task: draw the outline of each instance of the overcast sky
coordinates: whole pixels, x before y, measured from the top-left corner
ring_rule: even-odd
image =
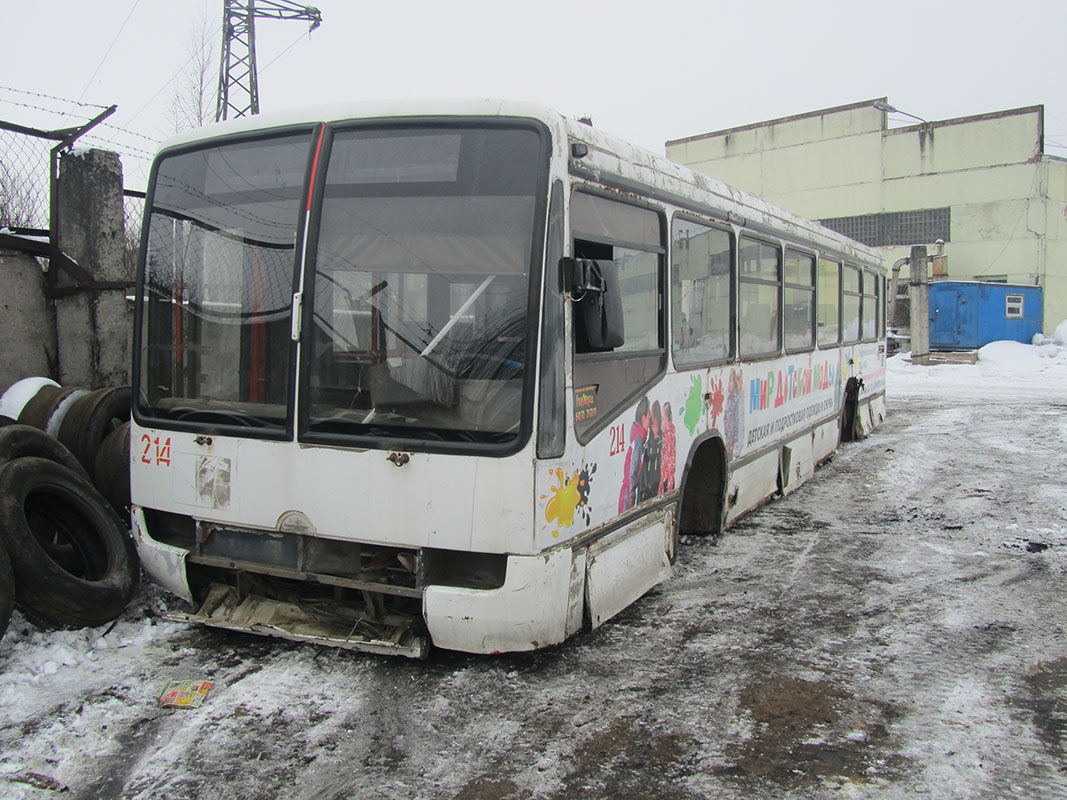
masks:
[[[1046,104],[1046,153],[1067,157],[1067,114],[1064,43],[1067,38],[1066,0],[894,0],[723,2],[679,0],[672,2],[545,0],[536,3],[472,0],[375,3],[352,0],[316,0],[325,21],[309,38],[304,21],[257,20],[257,46],[262,111],[335,101],[406,97],[500,97],[543,102],[571,116],[591,116],[595,125],[662,154],[665,140],[885,96],[897,107],[930,121],[1037,104]],[[130,188],[143,188],[144,172],[133,167],[174,130],[169,110],[176,94],[188,86],[192,43],[205,18],[211,40],[213,105],[221,36],[222,0],[4,0],[4,47],[0,77],[0,119],[50,129],[68,126],[100,110],[73,104],[119,105],[95,143],[110,139],[124,155]],[[909,123],[907,117],[890,115],[891,124]]]

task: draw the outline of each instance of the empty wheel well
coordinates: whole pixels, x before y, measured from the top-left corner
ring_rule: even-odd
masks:
[[[678,519],[678,530],[681,535],[716,535],[722,531],[724,517],[727,464],[726,452],[722,439],[713,435],[695,443],[688,459],[683,480]]]
[[[845,442],[855,441],[862,438],[861,432],[857,430],[859,391],[862,383],[855,378],[849,378],[845,386],[841,420],[840,441]]]

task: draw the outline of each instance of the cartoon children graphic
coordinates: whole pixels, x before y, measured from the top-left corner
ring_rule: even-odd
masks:
[[[661,407],[658,400],[653,403],[651,410],[651,424],[647,434],[643,453],[644,463],[642,467],[637,502],[641,502],[657,496],[660,483],[662,460],[662,435],[661,428],[662,422]]]
[[[636,407],[635,420],[631,427],[630,436],[630,445],[626,455],[622,485],[620,489],[619,508],[620,513],[636,505],[643,474],[644,450],[650,423],[650,414],[648,398],[643,396]]]
[[[724,433],[727,447],[732,457],[738,457],[744,446],[744,420],[742,371],[738,369],[731,369],[729,376],[724,418]]]
[[[657,493],[661,495],[666,492],[674,489],[674,483],[676,452],[676,445],[675,426],[673,422],[670,402],[664,402],[662,416],[662,456],[660,482]]]

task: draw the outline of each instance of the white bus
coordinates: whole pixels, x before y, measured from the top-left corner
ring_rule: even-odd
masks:
[[[542,106],[496,101],[359,105],[235,120],[172,140],[157,155],[150,178],[137,295],[131,476],[134,531],[143,565],[152,578],[199,609],[182,617],[206,625],[420,658],[430,645],[475,653],[528,650],[558,643],[582,628],[597,627],[671,574],[679,534],[716,534],[743,513],[802,484],[842,440],[870,430],[884,416],[885,274],[876,251]]]

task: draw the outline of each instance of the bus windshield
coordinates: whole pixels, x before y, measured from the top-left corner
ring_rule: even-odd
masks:
[[[515,126],[440,126],[424,124],[398,127],[340,127],[326,132],[320,196],[311,208],[304,280],[300,280],[297,246],[312,150],[312,131],[206,145],[160,158],[151,198],[142,307],[138,408],[144,416],[198,425],[251,427],[280,436],[297,416],[291,398],[301,397],[301,430],[314,440],[348,437],[494,443],[513,442],[519,435],[524,392],[530,389],[528,314],[540,195],[544,193],[545,149],[537,129]],[[303,286],[304,323],[299,375],[292,357],[293,295]]]
[[[527,320],[536,211],[542,171],[540,135],[530,128],[421,128],[340,130],[332,139],[314,259],[314,318],[308,374],[309,431],[322,435],[393,436],[479,442],[506,442],[518,436],[524,387],[529,379]]]
[[[211,146],[160,158],[152,186],[143,284],[138,409],[148,416],[192,423],[229,424],[281,430],[286,424],[291,382],[291,310],[300,201],[305,189],[311,130],[299,134]]]

